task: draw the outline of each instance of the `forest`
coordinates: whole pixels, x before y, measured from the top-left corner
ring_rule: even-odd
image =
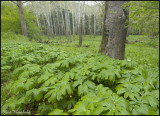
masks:
[[[1,1],[1,115],[159,115],[159,1]]]

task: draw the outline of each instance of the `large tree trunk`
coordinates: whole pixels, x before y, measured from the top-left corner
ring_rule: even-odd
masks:
[[[22,31],[22,34],[27,37],[28,37],[26,24],[25,21],[24,14],[23,10],[22,3],[21,1],[17,1],[18,8],[20,19]]]
[[[125,43],[127,32],[127,27],[125,25],[125,21],[128,20],[128,14],[130,13],[121,6],[126,2],[124,1],[106,1],[105,5],[105,9],[104,24],[103,35],[101,43],[99,52],[106,54],[106,53],[112,58],[123,60],[125,55]]]

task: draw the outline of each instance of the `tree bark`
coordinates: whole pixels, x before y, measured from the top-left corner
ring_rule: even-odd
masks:
[[[67,7],[67,1],[65,1],[65,15],[66,27],[66,39],[67,37],[69,42],[68,33],[69,28],[68,23],[68,17],[67,13],[68,7],[67,9],[68,5]]]
[[[73,6],[74,6],[72,2],[72,20],[73,24],[72,22],[73,30],[73,38],[75,42],[75,38],[74,29],[74,17],[73,10]]]
[[[83,32],[82,30],[83,36],[83,41],[85,38],[85,1],[83,1]]]
[[[105,6],[104,26],[103,31],[103,35],[99,51],[100,52],[103,54],[107,54],[106,53],[112,58],[123,60],[125,55],[125,44],[127,32],[127,27],[125,25],[126,22],[125,21],[129,19],[128,16],[129,13],[128,10],[125,9],[121,6],[126,2],[124,1],[106,1]]]
[[[21,1],[17,1],[18,8],[20,19],[22,31],[22,34],[27,37],[28,37],[27,29],[25,20],[24,15],[22,4],[22,2]]]
[[[79,25],[79,47],[83,46],[82,45],[82,27],[83,29],[82,24],[82,20],[80,20]]]
[[[80,2],[79,0],[78,9],[78,25],[79,39],[79,47],[83,46],[82,45],[82,21],[80,15]]]
[[[79,0],[78,7],[78,28],[79,30],[80,20],[80,2]]]
[[[62,21],[62,27],[61,31],[62,35],[63,35],[65,31],[64,32],[65,29],[64,20],[62,11],[61,4],[60,2],[60,10],[62,18],[61,17]]]
[[[58,33],[59,37],[60,35],[60,41],[61,39],[61,33],[59,20],[59,15],[58,11],[59,11],[57,7],[59,6],[56,4],[56,10],[57,20],[58,24],[57,22],[58,27],[57,25]]]

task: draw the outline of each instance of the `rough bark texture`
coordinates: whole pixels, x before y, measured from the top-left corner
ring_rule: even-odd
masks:
[[[28,37],[26,24],[25,21],[24,14],[23,10],[22,3],[21,1],[17,1],[18,8],[20,19],[22,31],[22,34],[27,37]]]
[[[104,21],[103,34],[101,43],[99,52],[103,53],[101,54],[106,54],[106,53],[112,58],[123,60],[125,55],[125,44],[127,32],[127,27],[125,25],[127,19],[128,21],[128,14],[129,14],[127,10],[126,10],[121,6],[126,2],[124,1],[106,1],[105,6],[105,12]]]

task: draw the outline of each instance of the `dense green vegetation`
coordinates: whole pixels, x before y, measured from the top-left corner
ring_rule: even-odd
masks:
[[[155,1],[132,1],[123,6],[129,6],[129,24],[127,40],[128,40],[125,45],[125,60],[119,60],[111,58],[107,55],[103,55],[97,51],[99,51],[103,29],[104,2],[100,2],[93,5],[86,5],[79,2],[71,4],[71,2],[53,1],[32,3],[28,1],[28,4],[22,6],[26,23],[28,38],[22,35],[22,28],[19,16],[18,7],[15,3],[7,1],[1,1],[1,115],[85,115],[159,115],[159,32],[159,28],[158,24],[159,20],[159,11],[156,9],[159,8],[159,2]],[[85,33],[82,33],[82,47],[79,46],[79,35],[78,20],[83,18],[81,17],[84,12],[85,21],[84,25]],[[83,10],[85,5],[86,10],[82,11],[80,19],[77,10]],[[81,8],[77,7],[81,4]],[[75,32],[73,35],[73,29]]]
[[[150,45],[150,39],[146,39],[145,36],[129,36],[127,40],[132,41],[135,39],[142,39],[142,41],[136,43],[134,42],[126,45],[126,60],[122,61],[112,59],[107,56],[100,55],[97,51],[102,37],[98,36],[94,39],[87,37],[82,48],[77,47],[79,41],[77,40],[71,43],[56,43],[60,38],[54,39],[52,43],[48,44],[43,44],[34,42],[30,43],[27,38],[22,38],[22,36],[18,36],[11,34],[2,34],[1,62],[1,80],[3,84],[1,89],[2,95],[1,99],[2,113],[4,114],[10,111],[14,114],[14,110],[18,109],[19,112],[30,110],[30,114],[57,114],[61,115],[70,114],[89,114],[87,115],[96,114],[129,114],[140,115],[158,114],[159,112],[159,67],[159,62],[158,57],[159,49],[155,47],[158,45],[158,38]]]

